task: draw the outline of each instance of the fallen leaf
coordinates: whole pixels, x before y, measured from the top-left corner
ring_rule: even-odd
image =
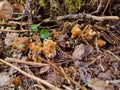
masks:
[[[75,48],[75,50],[74,50],[72,55],[73,59],[76,59],[81,60],[83,57],[83,53],[84,55],[85,49],[84,44],[79,44],[81,45],[77,45]]]
[[[6,36],[5,40],[5,44],[8,46],[11,46],[15,38],[17,38],[19,34],[17,33],[7,33]]]
[[[41,68],[39,73],[42,74],[43,74],[49,71],[50,69],[50,67],[48,66],[44,67]]]
[[[85,45],[85,55],[88,55],[92,53],[93,51],[93,46],[91,45]]]
[[[112,75],[113,75],[111,71],[112,70],[106,70],[108,71],[99,73],[98,78],[105,80],[110,80]]]
[[[109,85],[104,81],[100,79],[96,78],[92,78],[87,80],[88,82],[88,86],[94,90],[115,90],[113,86],[111,85]]]
[[[10,85],[11,81],[10,83],[11,79],[8,74],[9,73],[3,72],[1,73],[0,74],[0,87],[3,87],[7,85]]]
[[[82,67],[79,67],[80,79],[85,83],[86,83],[88,78],[91,78],[91,76],[88,72],[86,68]]]
[[[6,1],[1,1],[0,4],[0,18],[8,18],[12,16],[13,10],[13,9],[10,3]]]

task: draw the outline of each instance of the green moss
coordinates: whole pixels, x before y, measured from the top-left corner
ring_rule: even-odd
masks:
[[[48,0],[39,0],[39,4],[44,8],[46,8],[47,4],[48,4]]]
[[[82,4],[82,0],[66,0],[64,1],[65,7],[68,11],[70,13],[76,12],[81,9]]]

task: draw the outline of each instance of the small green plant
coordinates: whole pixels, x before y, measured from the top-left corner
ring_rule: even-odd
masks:
[[[50,36],[50,32],[49,31],[45,29],[41,29],[40,33],[40,37],[43,39],[45,39],[49,37]]]
[[[39,24],[32,24],[31,27],[31,31],[35,33],[39,32],[38,31]]]

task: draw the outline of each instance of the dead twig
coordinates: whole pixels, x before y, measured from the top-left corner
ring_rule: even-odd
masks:
[[[30,32],[30,30],[12,30],[0,29],[0,32],[10,32],[17,33],[26,32]]]
[[[102,2],[103,4],[104,0],[100,0],[100,2],[97,8],[98,9],[93,12],[89,14],[94,14],[99,12],[100,11],[102,7]]]
[[[34,67],[39,66],[40,67],[44,66],[48,66],[50,65],[46,64],[34,62],[27,61],[21,60],[16,59],[7,57],[6,59],[5,57],[5,61],[11,62],[24,64],[29,65],[36,66]]]
[[[119,17],[117,16],[96,16],[89,14],[81,13],[77,13],[79,14],[70,14],[62,16],[58,16],[54,18],[49,18],[42,20],[42,23],[54,22],[67,19],[83,19],[83,17],[87,19],[91,19],[99,21],[112,20],[119,20]]]
[[[61,52],[61,53],[65,55],[69,58],[73,60],[73,57],[67,53],[63,51],[58,47],[57,46],[57,50]]]
[[[104,14],[106,11],[109,5],[111,0],[108,0],[108,1],[102,14],[103,17],[104,15]]]
[[[120,58],[110,51],[108,50],[104,51],[110,54],[116,58],[116,59],[120,61]]]
[[[48,64],[58,72],[64,77],[67,77],[69,80],[70,81],[76,85],[76,86],[80,87],[81,90],[88,90],[86,88],[74,80],[66,74],[62,72],[60,67],[57,66],[53,63],[44,59],[40,57],[38,57],[40,61],[44,62]],[[54,88],[54,90],[55,90],[55,89]]]
[[[48,82],[44,80],[33,75],[29,74],[17,67],[4,60],[0,59],[1,62],[13,68],[18,71],[22,74],[34,80],[36,80],[36,81],[41,83],[47,86],[53,90],[63,90],[59,88]]]

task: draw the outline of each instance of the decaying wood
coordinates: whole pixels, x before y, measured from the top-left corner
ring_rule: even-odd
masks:
[[[30,32],[30,30],[12,30],[0,29],[0,32],[10,32],[17,33],[26,32]]]
[[[85,18],[86,19],[90,19],[99,21],[112,20],[119,20],[119,17],[117,16],[96,16],[89,14],[81,13],[77,13],[79,14],[72,14],[61,16],[60,16],[53,18],[44,19],[42,22],[45,23],[58,21],[68,19],[81,19]]]

